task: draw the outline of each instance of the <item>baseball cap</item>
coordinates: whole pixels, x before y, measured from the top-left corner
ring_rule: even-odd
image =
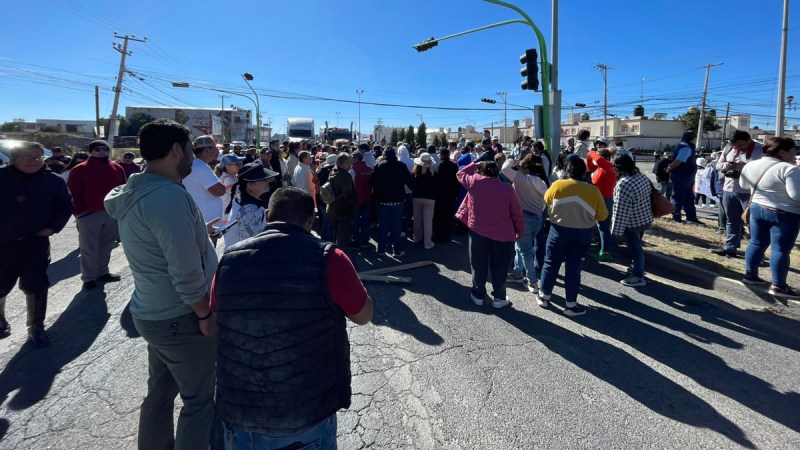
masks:
[[[241,160],[235,155],[231,154],[226,154],[221,158],[220,163],[221,166],[224,167],[231,164],[241,164]]]
[[[216,140],[210,135],[204,135],[195,139],[193,143],[194,148],[205,148],[209,147],[216,148]]]

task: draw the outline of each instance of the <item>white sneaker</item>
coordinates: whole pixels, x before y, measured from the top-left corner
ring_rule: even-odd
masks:
[[[545,294],[540,290],[536,296],[537,300],[537,305],[540,307],[545,308],[549,307],[549,300],[551,297],[551,295]]]
[[[645,286],[646,282],[644,278],[633,276],[635,275],[630,275],[630,276],[620,281],[620,283],[626,286],[633,287]]]
[[[475,297],[474,294],[470,293],[470,297],[473,302],[478,306],[482,306],[484,302],[483,298]]]
[[[493,300],[493,304],[492,306],[496,309],[500,309],[510,304],[510,302],[508,299],[504,299],[496,298],[496,296]]]
[[[538,286],[538,282],[536,281],[532,282],[532,283],[528,280],[526,278],[525,283],[524,283],[529,291],[530,292],[535,294],[539,292]]]

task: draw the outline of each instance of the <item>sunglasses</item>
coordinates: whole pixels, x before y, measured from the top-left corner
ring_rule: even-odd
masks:
[[[110,151],[108,147],[98,147],[91,150],[94,152],[108,152]]]

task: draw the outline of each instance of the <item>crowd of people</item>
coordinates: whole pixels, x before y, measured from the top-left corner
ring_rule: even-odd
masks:
[[[788,138],[772,138],[762,145],[738,130],[729,147],[706,158],[696,152],[696,134],[688,130],[674,150],[654,162],[656,186],[638,169],[633,155],[621,142],[591,141],[584,130],[555,156],[540,142],[524,138],[507,150],[487,130],[478,145],[464,140],[440,148],[407,144],[363,143],[335,148],[324,143],[271,141],[263,148],[219,145],[211,135],[192,138],[188,128],[161,118],[142,127],[139,138],[144,171],[127,152],[119,162],[109,160],[109,144],[99,139],[70,158],[57,148],[47,160],[40,144],[26,143],[12,153],[9,167],[0,168],[0,203],[10,215],[0,226],[0,334],[11,333],[4,312],[6,297],[18,280],[27,300],[29,340],[38,348],[50,343],[44,325],[48,291],[49,236],[62,230],[72,213],[78,229],[82,288],[88,292],[122,277],[109,271],[111,250],[121,242],[135,282],[130,309],[136,328],[147,343],[149,374],[147,393],[141,408],[139,448],[203,448],[218,417],[222,422],[226,448],[238,448],[236,441],[281,447],[319,442],[324,449],[336,441],[336,410],[350,406],[349,348],[345,320],[364,325],[372,319],[372,303],[351,261],[356,254],[371,251],[400,260],[411,243],[425,251],[452,241],[454,232],[466,234],[471,278],[469,301],[499,309],[510,306],[507,283],[521,283],[541,308],[551,307],[556,276],[564,265],[563,314],[572,317],[587,313],[578,301],[583,263],[587,255],[601,262],[621,260],[617,240],[626,243],[629,264],[619,283],[632,289],[646,285],[643,236],[654,220],[652,198],[659,193],[672,199],[674,221],[699,224],[695,204],[715,204],[726,235],[724,246],[712,252],[734,256],[740,246],[744,222],[749,223],[751,238],[745,254],[745,284],[764,284],[757,271],[770,245],[771,294],[780,297],[799,297],[787,283],[790,254],[800,229],[800,171],[795,163],[796,144]],[[176,431],[173,427],[174,400],[179,393],[184,401]],[[224,254],[219,260],[216,249],[221,238]]]

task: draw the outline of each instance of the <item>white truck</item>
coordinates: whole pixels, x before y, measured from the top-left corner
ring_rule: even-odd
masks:
[[[288,138],[289,142],[297,142],[305,140],[313,140],[315,137],[315,127],[314,120],[310,118],[289,118],[287,121],[286,134]]]

